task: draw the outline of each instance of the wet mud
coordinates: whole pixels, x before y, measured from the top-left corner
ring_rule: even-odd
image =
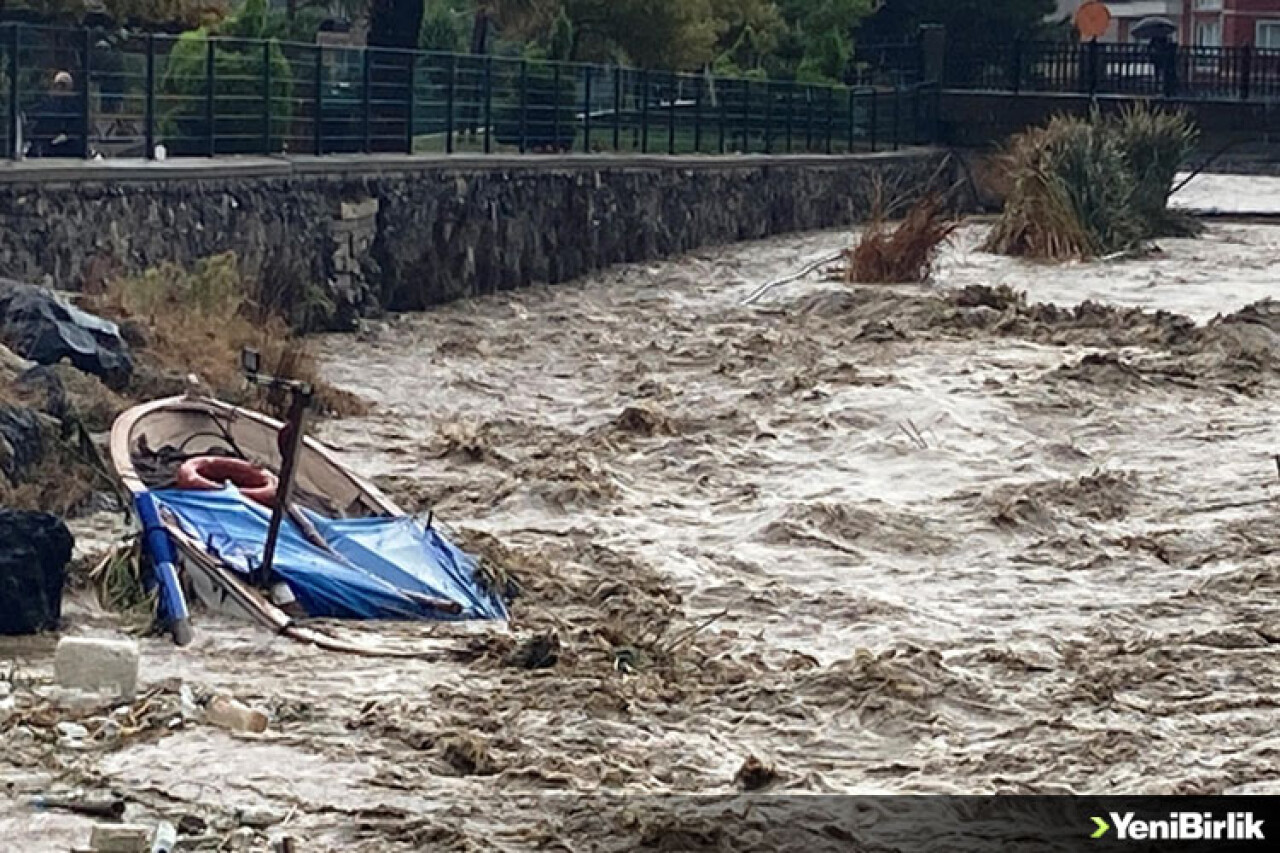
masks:
[[[848,234],[819,233],[614,270],[580,283],[506,293],[372,325],[363,336],[322,339],[326,378],[375,403],[369,415],[324,423],[321,436],[411,511],[431,514],[520,589],[509,631],[391,626],[388,641],[427,651],[421,659],[339,658],[235,624],[204,620],[190,650],[145,640],[142,671],[155,708],[131,729],[94,731],[87,746],[71,750],[32,712],[1,723],[10,806],[0,809],[0,833],[20,830],[51,851],[86,825],[81,817],[23,812],[27,790],[52,781],[121,789],[139,816],[195,814],[219,840],[241,826],[246,805],[276,809],[281,819],[249,833],[255,845],[286,831],[316,850],[717,848],[724,826],[654,805],[659,797],[740,793],[1214,793],[1280,791],[1275,685],[1280,677],[1280,505],[1272,395],[1280,388],[1280,314],[1257,285],[1233,284],[1241,259],[1260,264],[1280,232],[1260,226],[1214,225],[1203,240],[1162,242],[1160,253],[1135,261],[1043,267],[977,254],[983,225],[968,225],[945,253],[933,286],[849,287],[814,276],[742,305],[755,288],[847,244]],[[201,691],[230,691],[273,712],[265,736],[236,736],[182,718],[177,682]],[[48,676],[51,645],[4,645],[31,685]],[[106,630],[112,621],[83,602],[71,614],[76,631]]]

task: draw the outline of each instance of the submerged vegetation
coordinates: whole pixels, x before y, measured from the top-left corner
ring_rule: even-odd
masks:
[[[863,231],[857,245],[845,253],[844,277],[847,283],[920,283],[928,280],[939,248],[959,226],[960,221],[949,214],[942,196],[933,193],[920,199],[911,207],[902,221],[891,230],[887,227],[884,206],[878,194],[870,222]]]
[[[1010,185],[1005,207],[983,248],[991,252],[1048,260],[1091,258],[1135,249],[1144,240],[1167,236],[1185,236],[1195,233],[1195,222],[1167,209],[1176,172],[1194,148],[1198,132],[1186,114],[1138,106],[1128,108],[1115,117],[1105,117],[1095,110],[1088,118],[1057,116],[1044,126],[1025,131],[1014,138],[1005,157]]]

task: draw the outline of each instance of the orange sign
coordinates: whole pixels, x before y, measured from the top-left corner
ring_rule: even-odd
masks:
[[[1075,17],[1075,25],[1082,39],[1088,40],[1100,37],[1105,33],[1111,23],[1111,15],[1107,6],[1103,3],[1091,0],[1080,7]]]

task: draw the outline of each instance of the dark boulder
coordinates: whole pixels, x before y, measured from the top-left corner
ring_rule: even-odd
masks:
[[[66,358],[79,370],[98,376],[110,387],[118,389],[126,385],[133,370],[133,357],[116,324],[74,307],[46,288],[0,278],[0,340],[20,356],[42,364],[55,364]]]
[[[0,404],[0,475],[11,483],[17,483],[29,468],[39,462],[43,455],[43,442],[40,422],[33,411],[26,409]],[[4,541],[0,540],[0,551]]]
[[[62,592],[66,576],[66,568],[72,556],[73,539],[65,524],[54,516],[43,513],[13,511],[0,508],[0,634],[27,634],[57,628],[61,617]]]

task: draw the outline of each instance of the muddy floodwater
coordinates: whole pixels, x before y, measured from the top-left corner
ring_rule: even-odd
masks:
[[[1137,260],[1044,267],[978,253],[983,223],[961,230],[930,286],[850,287],[814,275],[741,304],[760,285],[847,245],[848,233],[811,234],[612,270],[577,283],[499,294],[318,341],[329,379],[375,403],[370,415],[323,423],[319,434],[411,511],[428,512],[521,586],[509,632],[391,627],[384,642],[430,652],[420,659],[355,658],[317,651],[242,625],[199,619],[193,648],[144,640],[142,680],[154,688],[158,718],[69,747],[35,724],[5,729],[9,804],[0,814],[0,835],[24,837],[22,850],[62,850],[83,841],[87,819],[23,805],[39,785],[77,784],[126,792],[138,817],[199,815],[212,846],[243,822],[246,807],[276,811],[275,824],[240,839],[254,846],[285,830],[310,850],[621,849],[660,841],[669,828],[639,807],[591,822],[581,792],[603,790],[632,795],[735,792],[1198,793],[1280,792],[1280,521],[1276,393],[1280,390],[1280,310],[1263,303],[1280,281],[1280,229],[1218,223],[1202,239],[1161,241],[1159,253]],[[226,690],[273,713],[265,736],[240,736],[181,719],[175,678],[200,694]],[[52,641],[4,648],[29,678],[49,674]],[[82,603],[72,610],[73,631],[102,632],[113,622]]]

